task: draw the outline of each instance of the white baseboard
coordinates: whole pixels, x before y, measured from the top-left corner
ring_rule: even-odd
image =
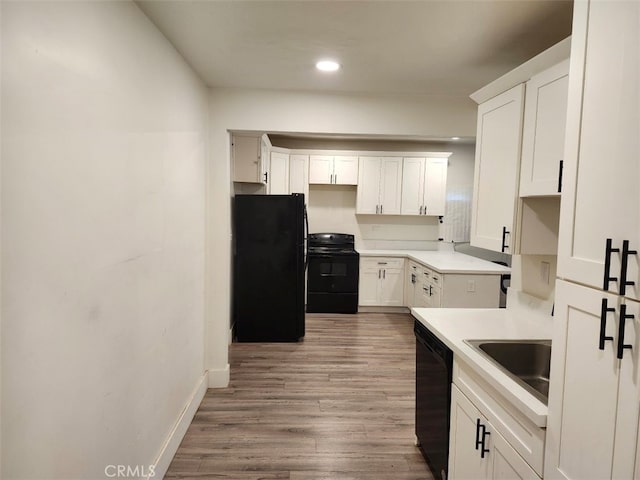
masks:
[[[206,372],[199,380],[189,400],[180,415],[174,427],[165,442],[158,457],[154,463],[153,476],[148,476],[147,479],[151,480],[164,478],[170,464],[199,406],[200,405],[208,387],[208,376]]]
[[[208,370],[208,388],[224,388],[228,386],[230,378],[230,368],[228,363],[225,368],[221,369]]]

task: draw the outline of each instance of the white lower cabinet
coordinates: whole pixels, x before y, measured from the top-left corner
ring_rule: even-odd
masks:
[[[557,281],[556,286],[555,324],[551,366],[548,428],[550,433],[547,447],[545,473],[547,478],[572,479],[623,479],[640,478],[640,467],[635,461],[638,438],[640,391],[640,320],[640,303],[622,297],[564,281]]]
[[[410,308],[423,306],[421,298],[422,292],[422,266],[411,260],[408,263],[405,291],[405,305]]]
[[[546,430],[536,425],[486,381],[484,377],[454,356],[451,413],[449,472],[449,479],[528,479],[537,480],[542,477],[543,467],[543,458]]]
[[[404,258],[380,257],[361,258],[360,265],[359,292],[359,305],[368,306],[404,306]]]
[[[454,384],[452,387],[449,480],[482,480],[486,479],[507,480],[521,479],[536,480],[540,478],[483,414]]]

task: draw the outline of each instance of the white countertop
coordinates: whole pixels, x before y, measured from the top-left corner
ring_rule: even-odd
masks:
[[[374,256],[405,257],[432,268],[440,273],[489,274],[510,274],[511,268],[507,267],[475,257],[461,253],[448,251],[391,250],[367,250],[357,249],[361,256]]]
[[[417,319],[453,351],[455,357],[462,360],[468,365],[482,375],[484,379],[536,425],[540,427],[546,427],[547,406],[532,395],[486,357],[464,342],[464,340],[483,339],[552,339],[552,317],[538,314],[529,314],[523,310],[491,309],[413,308],[410,313]]]

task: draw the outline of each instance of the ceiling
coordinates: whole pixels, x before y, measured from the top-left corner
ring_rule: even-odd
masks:
[[[571,34],[572,0],[517,0],[329,1],[161,0],[137,0],[137,4],[164,34],[210,87],[304,90],[372,94],[445,95],[466,96]],[[315,71],[314,63],[322,57],[334,57],[344,66],[336,75]]]

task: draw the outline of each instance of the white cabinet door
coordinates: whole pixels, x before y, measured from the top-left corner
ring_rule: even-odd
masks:
[[[356,213],[363,214],[378,214],[380,207],[380,193],[381,161],[380,157],[360,157],[359,162],[357,197]]]
[[[447,170],[448,166],[448,159],[444,158],[427,158],[425,167],[424,194],[423,214],[428,215],[443,216],[445,213],[446,191]]]
[[[333,181],[334,184],[349,185],[358,185],[358,157],[354,156],[334,156]]]
[[[382,268],[382,278],[379,305],[388,306],[404,306],[404,269],[386,268]]]
[[[471,401],[458,389],[456,385],[452,385],[449,474],[448,478],[452,480],[482,480],[486,479],[499,480],[539,480],[540,478],[528,464],[494,427]]]
[[[401,208],[402,182],[402,157],[382,157],[381,162],[380,199],[380,214],[396,215],[400,214]]]
[[[402,188],[401,209],[401,214],[406,215],[423,215],[425,172],[425,168],[426,158],[415,157],[417,158],[403,158]]]
[[[569,60],[566,60],[534,76],[527,82],[526,88],[520,182],[520,196],[551,195],[560,195],[561,174],[564,150],[568,89]]]
[[[640,251],[639,231],[640,199],[640,117],[638,113],[640,75],[640,2],[596,2],[575,2],[571,55],[566,143],[560,225],[573,227],[560,229],[559,240],[558,276],[601,288],[604,283],[605,247],[607,238],[611,238],[613,247],[621,250],[624,240],[630,240],[629,249]],[[638,267],[639,255],[630,255],[629,260],[627,281],[635,281],[635,285],[626,289],[625,296],[639,299],[640,274]],[[621,251],[610,254],[611,266],[610,277],[621,277]],[[620,291],[619,281],[609,284],[612,291]]]
[[[276,194],[280,194],[284,195],[289,194],[289,156],[290,155],[278,152],[271,152],[270,159],[268,190],[269,194],[275,195]]]
[[[633,478],[638,421],[639,377],[638,351],[640,334],[637,302],[621,303],[621,297],[568,282],[558,281],[556,285],[556,297],[550,384],[549,407],[544,477],[568,479]],[[620,320],[622,315],[632,315],[625,319],[624,338],[620,335]],[[621,350],[622,360],[617,359],[619,346],[626,344],[633,348]]]
[[[376,264],[368,265],[367,262],[361,262],[359,278],[359,294],[358,301],[359,305],[368,306],[373,306],[378,305],[379,299],[379,292],[381,277],[382,277],[381,270]]]
[[[482,480],[491,478],[491,466],[487,454],[482,458],[477,442],[481,441],[478,423],[485,421],[479,411],[456,386],[452,384],[451,399],[450,435],[449,456],[449,473],[448,478],[452,480]]]
[[[333,156],[317,155],[309,155],[309,184],[331,184],[333,176]]]
[[[493,426],[489,422],[486,427],[490,433],[491,438],[488,442],[490,452],[488,452],[492,470],[491,479],[496,480],[540,480],[540,478],[531,467]]]
[[[474,181],[474,198],[472,206],[471,231],[471,245],[499,252],[512,253],[513,240],[515,236],[513,231],[519,174],[524,85],[521,84],[478,106],[477,136]]]
[[[289,168],[289,189],[290,193],[303,193],[308,204],[309,186],[309,155],[293,154],[290,155]]]
[[[233,134],[232,141],[233,175],[233,181],[237,182],[256,183],[264,183],[262,155],[262,141],[260,136],[256,135],[247,135]]]

